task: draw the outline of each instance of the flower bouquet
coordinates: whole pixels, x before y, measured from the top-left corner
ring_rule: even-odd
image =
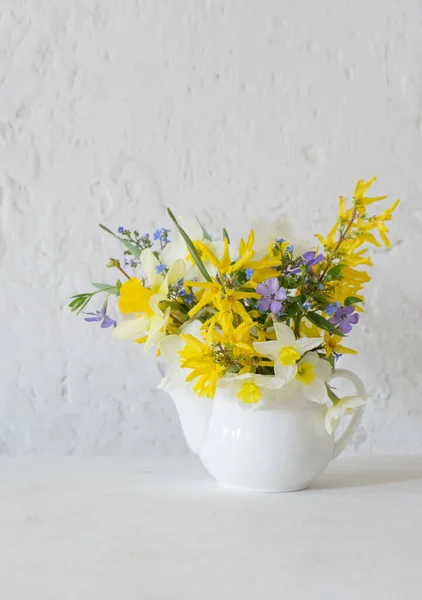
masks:
[[[113,338],[133,340],[146,351],[153,349],[167,361],[167,374],[161,386],[174,397],[190,447],[199,453],[205,465],[224,484],[249,489],[295,489],[308,483],[333,454],[334,430],[341,416],[354,411],[361,413],[365,398],[363,392],[340,398],[331,382],[339,373],[335,363],[342,354],[357,354],[345,341],[363,312],[363,286],[371,280],[366,269],[372,265],[368,252],[370,245],[390,247],[387,225],[399,201],[377,215],[369,214],[370,206],[386,196],[367,197],[373,179],[357,183],[350,205],[340,196],[339,215],[327,236],[316,235],[319,244],[307,247],[293,237],[289,227],[281,221],[269,223],[255,221],[247,238],[234,244],[225,228],[220,239],[213,239],[195,218],[178,219],[168,210],[174,229],[161,228],[150,235],[120,227],[116,233],[101,225],[104,230],[120,240],[124,248],[124,260],[112,258],[107,266],[118,271],[118,279],[112,283],[93,283],[94,291],[73,296],[70,303],[71,310],[84,313],[87,322],[101,322],[101,327],[113,329]],[[291,437],[295,427],[299,428],[295,439],[310,439],[317,432],[316,446],[328,445],[328,451],[311,472],[294,479],[303,466],[294,462],[302,450],[278,445],[283,437]],[[289,463],[262,482],[259,473],[278,451],[294,458]],[[111,297],[116,297],[121,318],[119,324],[106,313]],[[99,295],[106,296],[102,306],[96,312],[86,312],[87,304]],[[255,474],[246,473],[248,460],[262,453]],[[227,477],[223,464],[231,459],[234,466]],[[362,392],[362,384],[349,374],[358,392]],[[272,427],[276,427],[272,446],[265,437],[271,436]]]

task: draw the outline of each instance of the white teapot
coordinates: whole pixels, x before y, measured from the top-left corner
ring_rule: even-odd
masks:
[[[232,389],[218,388],[213,400],[196,396],[191,388],[184,385],[180,377],[166,377],[160,386],[171,395],[177,409],[187,443],[192,451],[196,453],[209,473],[224,486],[240,490],[262,492],[286,492],[304,489],[325,470],[328,464],[342,452],[359,424],[363,413],[363,406],[359,406],[353,413],[346,429],[336,441],[333,434],[328,434],[325,427],[325,415],[328,407],[306,400],[297,388],[292,386],[274,390],[262,390],[263,398],[253,407],[241,403]],[[352,372],[342,369],[333,370],[332,379],[345,378],[353,384],[359,397],[365,395],[365,389],[360,379]]]

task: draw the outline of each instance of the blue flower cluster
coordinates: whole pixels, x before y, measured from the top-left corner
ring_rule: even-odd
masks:
[[[158,241],[161,243],[162,247],[169,243],[170,241],[168,237],[168,233],[171,231],[169,229],[161,228],[155,231],[153,235],[153,239],[154,241]]]
[[[336,302],[328,304],[324,310],[325,313],[331,316],[334,315],[337,310],[340,306],[340,302]]]

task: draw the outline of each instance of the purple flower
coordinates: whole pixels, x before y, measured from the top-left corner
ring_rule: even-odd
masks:
[[[303,254],[301,259],[298,265],[306,265],[308,273],[312,276],[313,272],[312,267],[320,263],[325,260],[325,256],[322,254],[316,255],[316,251],[308,251]],[[300,272],[300,268],[296,267],[289,272],[292,274],[296,274]]]
[[[359,315],[356,313],[354,313],[355,308],[352,306],[340,306],[335,312],[333,317],[329,319],[329,322],[338,327],[340,331],[344,334],[349,333],[352,329],[352,325],[356,324],[359,320]]]
[[[83,313],[91,316],[85,318],[85,321],[90,322],[101,322],[101,328],[116,327],[117,324],[115,320],[111,319],[106,313],[107,306],[108,305],[104,304],[101,310],[94,313],[93,312]]]
[[[245,269],[246,279],[249,280],[250,280],[253,274],[254,270],[250,268],[246,268],[248,269]]]
[[[263,297],[258,300],[258,305],[261,310],[266,311],[270,310],[274,314],[278,313],[282,308],[282,301],[286,299],[287,296],[285,288],[281,288],[277,278],[271,278],[262,283],[258,284],[256,291]]]
[[[118,229],[118,233],[123,234],[125,230],[126,229],[122,226],[121,225]]]
[[[156,274],[161,274],[165,271],[166,267],[164,264],[160,264],[160,265],[155,266],[155,271],[158,273]]]

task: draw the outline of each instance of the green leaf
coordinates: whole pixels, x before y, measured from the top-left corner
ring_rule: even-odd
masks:
[[[344,304],[345,306],[349,306],[362,302],[362,299],[357,297],[350,296],[345,299]]]
[[[227,240],[230,245],[230,239],[227,231],[226,228],[224,228],[222,229],[223,235],[223,239],[227,239]]]
[[[342,275],[343,264],[342,266],[341,264],[333,267],[328,271],[325,277],[325,281],[330,281],[334,280],[341,279]]]
[[[92,285],[96,288],[101,291],[105,291],[109,293],[117,295],[118,291],[118,289],[117,285],[114,286],[109,284],[99,283],[92,283]]]
[[[199,224],[202,230],[203,235],[206,240],[211,241],[212,241],[212,238],[208,232],[202,224],[198,221]]]
[[[131,254],[137,258],[139,258],[141,254],[141,250],[132,244],[127,240],[126,240],[115,234],[115,233],[105,226],[101,224],[99,224],[100,228],[101,228],[108,233],[120,241]]]
[[[77,297],[70,302],[68,306],[73,311],[77,310],[85,301],[86,299],[86,297]]]
[[[322,329],[332,334],[344,337],[343,333],[331,323],[319,314],[315,312],[308,311],[306,314],[306,318],[313,324]]]
[[[336,395],[328,384],[326,384],[326,387],[328,395],[334,406],[336,404],[340,401],[340,398]]]
[[[171,210],[167,207],[167,212],[170,217],[174,223],[179,232],[182,236],[189,250],[192,257],[201,273],[205,278],[209,282],[213,282],[205,267],[193,243],[185,231],[181,228]]]

